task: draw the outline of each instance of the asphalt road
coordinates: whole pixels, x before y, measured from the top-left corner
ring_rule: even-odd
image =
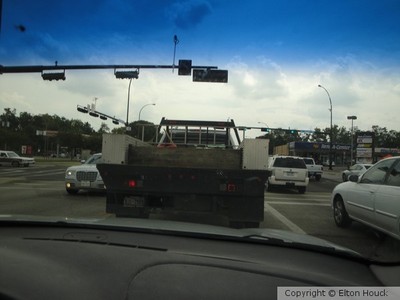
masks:
[[[341,180],[339,171],[326,171],[321,181],[317,182],[312,178],[305,194],[299,194],[294,190],[277,189],[265,193],[264,221],[260,227],[285,230],[302,234],[306,234],[321,238],[349,248],[356,251],[365,256],[379,260],[400,261],[400,242],[377,232],[355,221],[349,229],[338,228],[333,221],[332,212],[330,205],[330,195],[332,190]],[[16,168],[0,167],[0,214],[33,214],[43,216],[59,216],[75,218],[82,218],[89,217],[102,218],[115,217],[105,212],[105,194],[100,194],[83,192],[73,196],[67,194],[64,187],[64,174],[68,163],[60,164],[49,161],[29,168]],[[210,220],[209,224],[225,225],[223,220],[217,219]],[[193,216],[181,218],[185,221],[202,221]],[[168,213],[155,218],[171,218]],[[180,216],[172,216],[178,220]]]

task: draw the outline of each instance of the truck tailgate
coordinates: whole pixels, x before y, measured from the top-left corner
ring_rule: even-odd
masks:
[[[307,169],[286,169],[278,168],[276,169],[275,170],[275,176],[276,180],[295,181],[303,181],[307,177],[307,173],[308,173]]]
[[[220,169],[184,168],[162,167],[148,167],[131,165],[111,164],[96,164],[108,191],[128,192],[133,195],[143,195],[160,193],[164,194],[222,194],[229,193],[237,195],[256,196],[263,196],[266,181],[268,172],[263,170],[244,170]]]

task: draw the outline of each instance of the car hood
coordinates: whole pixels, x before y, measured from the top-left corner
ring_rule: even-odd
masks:
[[[362,259],[361,255],[354,251],[319,238],[304,234],[295,233],[282,230],[272,229],[253,228],[235,229],[226,227],[194,223],[179,222],[175,221],[148,219],[120,218],[90,219],[64,218],[20,215],[0,215],[0,222],[13,222],[33,224],[43,224],[51,226],[64,226],[98,228],[117,230],[147,232],[171,235],[180,235],[197,237],[219,239],[232,239],[247,242],[258,242],[264,244],[300,248],[308,250],[312,250],[325,253],[349,256],[355,258]]]
[[[93,171],[98,171],[96,167],[96,164],[83,164],[79,165],[73,166],[67,168],[68,171],[82,171],[86,170]]]

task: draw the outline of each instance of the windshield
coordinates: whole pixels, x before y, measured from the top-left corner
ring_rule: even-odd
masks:
[[[295,168],[306,169],[306,167],[305,163],[303,159],[287,157],[285,158],[278,158],[280,157],[276,158],[273,165],[274,167],[289,168]]]
[[[12,158],[15,157],[19,157],[19,155],[14,152],[8,152],[7,151],[8,157]]]
[[[101,160],[101,156],[102,158],[101,154],[96,154],[92,156],[86,161],[85,160],[85,164],[96,164],[100,162]]]
[[[400,199],[396,167],[390,163],[374,168],[369,165],[400,154],[400,84],[400,4],[398,0],[278,1],[267,0],[233,1],[208,0],[124,1],[103,0],[99,1],[3,0],[0,14],[0,151],[13,151],[33,160],[8,160],[0,158],[0,215],[68,218],[119,223],[140,218],[158,225],[170,221],[237,229],[246,228],[271,229],[322,239],[357,252],[367,259],[400,263],[400,209],[393,199]],[[341,197],[351,224],[345,228],[335,224],[334,205]],[[311,158],[322,167],[306,170],[273,170],[267,165],[276,156],[274,167],[307,169],[302,156]],[[390,203],[390,220],[377,220],[386,203]],[[373,204],[370,215],[358,208],[367,206],[363,201]],[[356,164],[369,169],[350,174]],[[365,175],[360,182],[348,179]],[[96,164],[96,168],[85,168],[85,164]],[[362,189],[369,197],[359,196]]]
[[[312,159],[309,159],[305,158],[303,159],[306,164],[313,164],[314,163]]]

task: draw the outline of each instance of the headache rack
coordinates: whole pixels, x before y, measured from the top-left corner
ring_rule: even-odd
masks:
[[[162,119],[157,131],[161,133],[161,137],[158,143],[159,146],[166,145],[173,145],[179,147],[185,146],[206,147],[212,147],[235,148],[241,143],[238,131],[233,120],[225,121],[208,121],[186,120],[170,120],[163,118]]]

